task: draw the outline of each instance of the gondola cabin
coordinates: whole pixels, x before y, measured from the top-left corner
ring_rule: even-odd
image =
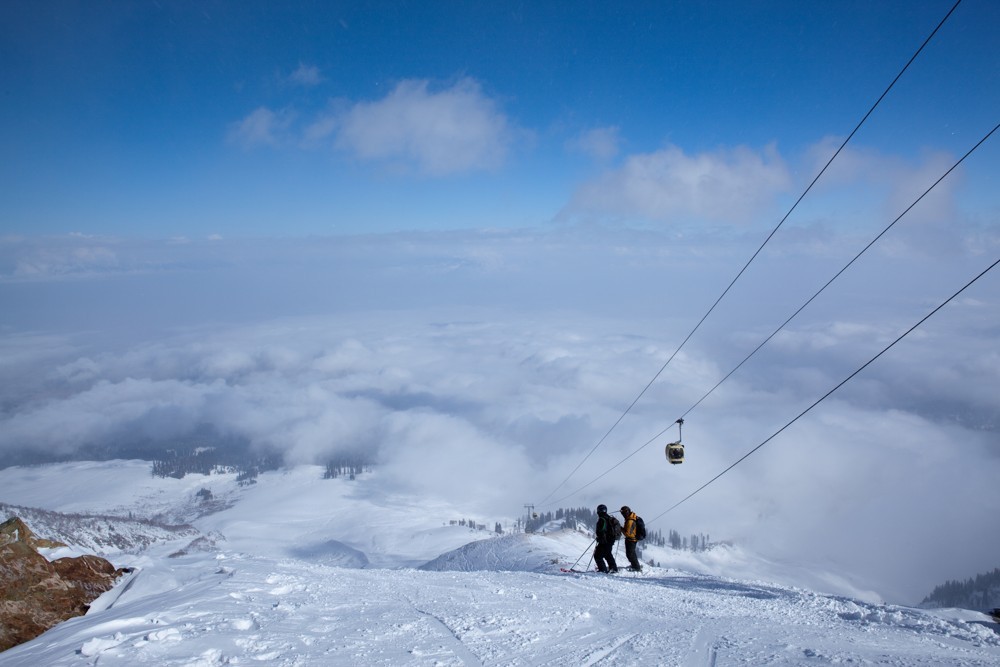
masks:
[[[665,451],[667,460],[672,464],[681,464],[684,460],[684,445],[680,442],[674,442],[666,445],[666,449]]]

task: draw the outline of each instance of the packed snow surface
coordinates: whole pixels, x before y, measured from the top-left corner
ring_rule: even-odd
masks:
[[[606,576],[589,570],[590,535],[570,530],[490,537],[489,533],[451,525],[446,517],[461,508],[436,507],[430,519],[427,499],[379,498],[364,481],[318,480],[317,468],[262,475],[259,486],[241,491],[228,508],[196,520],[194,526],[226,536],[212,548],[173,557],[180,543],[162,543],[135,554],[116,554],[115,563],[138,569],[96,602],[88,614],[59,625],[38,638],[0,654],[0,666],[79,665],[543,665],[999,665],[1000,635],[983,614],[958,610],[925,611],[810,590],[746,575],[751,559],[737,550],[722,550],[712,556],[718,568],[729,555],[742,572],[739,578],[701,572],[669,562],[669,549],[656,556],[664,566]],[[140,485],[121,480],[117,493],[137,493],[132,509],[186,502],[195,480],[162,480],[161,492],[150,493],[146,477]],[[33,501],[53,511],[68,503],[76,510],[106,511],[124,501],[107,487],[95,489],[90,508],[81,488],[62,498],[57,484]],[[17,471],[0,470],[0,501],[26,505],[30,498],[18,497]],[[73,469],[73,465],[49,467],[50,482]],[[95,469],[90,473],[108,483],[116,473]]]

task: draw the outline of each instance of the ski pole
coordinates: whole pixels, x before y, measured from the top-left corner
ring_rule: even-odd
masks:
[[[571,566],[570,569],[574,569],[583,556],[589,551],[591,546],[596,542],[596,537],[578,558]],[[589,568],[589,561],[588,563],[588,570]]]

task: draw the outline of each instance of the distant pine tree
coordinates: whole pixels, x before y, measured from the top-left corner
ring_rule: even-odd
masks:
[[[593,530],[597,520],[596,510],[586,507],[559,508],[553,512],[540,513],[536,516],[530,517],[524,520],[524,528],[526,532],[534,532],[550,521],[561,521],[564,528],[572,529],[581,528]],[[708,534],[693,535],[689,538],[682,538],[676,530],[669,530],[665,537],[662,531],[647,529],[647,537],[641,544],[646,547],[653,546],[664,547],[669,546],[674,549],[707,550],[713,547]],[[518,518],[518,528],[522,521]]]
[[[936,587],[929,596],[925,597],[919,606],[923,608],[931,608],[954,607],[984,611],[1000,606],[1000,568],[996,568],[991,572],[977,575],[963,582],[957,581],[948,581]]]
[[[340,477],[346,477],[351,480],[356,479],[356,476],[365,472],[371,472],[373,469],[373,462],[367,455],[355,453],[356,454],[344,454],[338,455],[332,458],[326,463],[324,475],[324,479],[332,479]]]

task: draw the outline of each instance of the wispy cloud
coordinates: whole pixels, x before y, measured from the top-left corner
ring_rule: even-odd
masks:
[[[773,204],[774,196],[790,188],[791,179],[786,164],[773,146],[757,152],[745,146],[691,155],[675,145],[655,152],[628,156],[622,165],[580,186],[562,214],[577,216],[592,216],[673,222],[697,219],[719,222],[744,222]]]
[[[956,222],[963,219],[956,195],[961,189],[964,179],[964,168],[960,167],[935,186],[936,181],[956,163],[959,156],[940,151],[929,151],[907,158],[863,147],[847,146],[837,157],[817,185],[816,192],[828,215],[845,211],[848,219],[856,221],[862,213],[883,226],[901,214],[933,185],[933,189],[906,214],[906,224],[913,230],[904,238],[895,237],[887,244],[896,252],[913,252],[936,254],[943,252],[954,254],[960,251],[963,236],[954,233]],[[840,144],[840,140],[828,137],[809,147],[806,156],[808,169],[818,172]]]
[[[213,261],[204,243],[198,243],[182,237],[153,241],[71,234],[51,237],[27,237],[0,239],[0,283],[31,283],[57,281],[75,281],[174,270],[180,268],[178,261],[191,267]]]
[[[409,80],[400,82],[386,97],[378,101],[357,103],[345,115],[336,141],[337,146],[364,160],[399,162],[413,166],[421,173],[437,176],[473,170],[492,169],[502,164],[506,158],[511,140],[510,124],[493,99],[485,96],[477,81],[466,78],[447,88],[433,91],[427,80]]]
[[[324,79],[318,67],[314,65],[308,65],[300,62],[298,68],[290,74],[289,79],[292,83],[300,86],[311,87],[318,85],[324,81]]]
[[[311,148],[327,144],[356,160],[423,176],[436,177],[494,169],[503,165],[520,133],[502,111],[498,102],[484,93],[479,83],[472,78],[464,78],[449,86],[437,87],[427,80],[413,79],[400,81],[385,97],[372,101],[338,102],[323,112],[301,115],[289,108],[279,112],[262,106],[231,127],[230,141],[245,147],[284,145]]]
[[[229,133],[229,141],[246,149],[263,146],[277,147],[287,144],[291,138],[291,130],[297,114],[289,109],[275,111],[266,107],[259,107],[244,118],[231,126]]]
[[[610,160],[619,154],[621,144],[620,129],[617,125],[591,129],[573,138],[567,142],[567,148],[572,151],[584,154],[599,160]]]
[[[120,268],[116,253],[112,248],[95,244],[88,244],[83,246],[53,247],[39,248],[34,254],[20,258],[17,262],[12,275],[15,279],[29,279],[78,274],[102,273],[111,270],[116,270]]]

